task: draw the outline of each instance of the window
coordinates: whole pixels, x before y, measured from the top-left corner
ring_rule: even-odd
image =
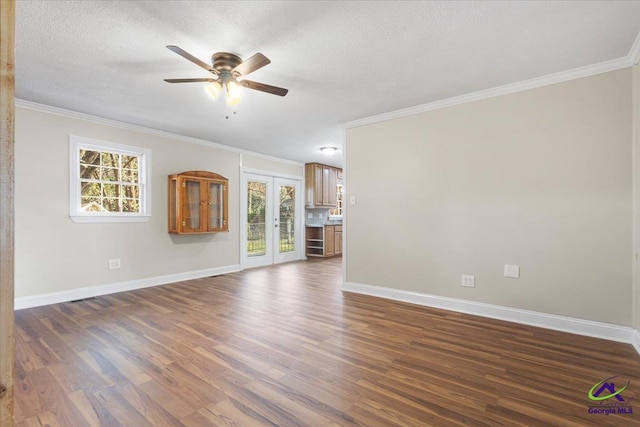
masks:
[[[343,214],[343,185],[338,184],[336,188],[337,194],[337,206],[335,209],[331,209],[329,215],[330,213],[330,217],[339,217],[341,218]]]
[[[75,222],[131,222],[148,221],[151,212],[150,195],[150,180],[151,150],[142,148],[89,139],[70,135],[70,217]]]

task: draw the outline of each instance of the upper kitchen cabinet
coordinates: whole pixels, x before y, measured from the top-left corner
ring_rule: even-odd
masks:
[[[342,170],[329,166],[316,163],[310,163],[305,165],[305,174],[306,208],[315,208],[320,207],[333,208],[337,208],[337,193],[338,173],[342,174]]]
[[[169,233],[186,234],[224,232],[228,231],[228,179],[215,173],[203,171],[191,171],[169,176]]]

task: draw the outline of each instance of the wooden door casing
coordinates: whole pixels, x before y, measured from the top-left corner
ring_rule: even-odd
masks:
[[[13,403],[14,387],[13,383],[14,361],[14,176],[14,119],[15,61],[14,57],[15,35],[15,0],[2,0],[0,4],[0,193],[0,382],[7,389],[0,396],[0,426],[8,427],[13,425],[14,408]]]

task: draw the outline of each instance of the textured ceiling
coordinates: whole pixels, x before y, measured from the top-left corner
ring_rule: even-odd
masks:
[[[391,2],[145,1],[27,1],[17,1],[16,98],[130,123],[298,161],[319,161],[339,165],[341,151],[328,162],[318,151],[324,145],[342,146],[340,123],[628,56],[640,29],[640,2],[593,1]],[[164,47],[173,43],[208,63],[213,52],[229,51],[245,59],[259,51],[273,61],[247,78],[290,89],[285,98],[247,90],[235,116],[228,119],[225,101],[209,99],[200,84],[167,84],[163,78],[208,77],[208,73]]]

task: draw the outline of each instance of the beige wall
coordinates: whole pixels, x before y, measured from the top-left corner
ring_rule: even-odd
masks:
[[[239,191],[240,154],[81,120],[18,107],[16,113],[16,280],[15,293],[17,298],[193,271],[239,265]],[[148,148],[152,151],[152,217],[147,223],[74,224],[69,217],[69,134]],[[187,170],[209,170],[229,178],[229,233],[185,236],[171,235],[167,233],[167,175]],[[108,270],[108,260],[112,258],[120,258],[122,267],[118,270]],[[277,161],[271,161],[268,167],[277,165]]]
[[[631,325],[632,218],[631,69],[617,71],[348,130],[346,147],[347,197],[355,194],[357,203],[347,209],[347,282],[373,285],[624,325]],[[521,266],[521,279],[510,279],[502,276],[504,263]],[[476,276],[476,288],[460,287],[462,273]]]
[[[633,121],[635,152],[635,187],[636,195],[635,240],[635,255],[637,258],[640,251],[640,215],[637,214],[640,212],[640,64],[636,64],[632,69],[633,75]],[[634,284],[635,288],[634,291],[635,300],[633,305],[634,313],[634,322],[633,326],[637,329],[640,329],[640,272],[638,269],[638,260],[636,259],[636,274]]]
[[[300,163],[284,162],[260,156],[256,156],[247,154],[242,154],[242,167],[275,172],[282,174],[297,176],[303,177],[304,173],[304,165]]]

